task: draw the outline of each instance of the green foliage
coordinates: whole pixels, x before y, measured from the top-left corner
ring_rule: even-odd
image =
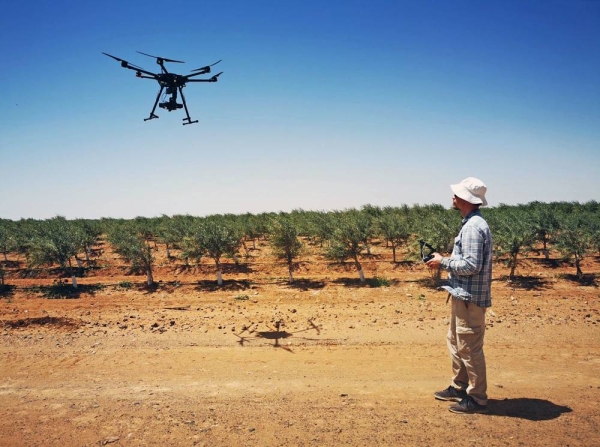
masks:
[[[374,288],[383,287],[389,287],[391,284],[390,280],[386,278],[382,277],[375,276],[375,277],[367,279],[366,281],[369,286]]]
[[[377,219],[376,224],[378,231],[386,241],[390,244],[392,248],[393,262],[397,262],[396,251],[399,246],[406,244],[411,234],[408,220],[405,213],[399,212],[395,210],[385,210]]]
[[[121,281],[117,284],[117,288],[124,290],[129,290],[133,288],[133,283],[129,281]]]
[[[583,279],[583,273],[581,267],[581,260],[595,249],[595,241],[598,237],[598,213],[594,213],[578,208],[561,218],[561,229],[556,236],[556,246],[566,259],[570,259],[574,261],[576,269],[576,273],[579,279]]]
[[[140,230],[139,225],[128,223],[119,225],[113,226],[108,234],[108,238],[115,251],[126,261],[130,263],[134,269],[141,269],[147,274],[147,284],[151,286],[154,282],[152,271],[154,260],[150,246],[146,240],[144,234],[144,229]]]
[[[418,236],[413,244],[413,253],[420,253],[420,247],[418,243],[418,239],[423,239],[434,247],[439,253],[449,253],[452,251],[454,239],[460,230],[461,215],[458,211],[450,209],[446,209],[439,205],[420,206],[416,205],[413,209],[411,220],[412,227],[411,233]]]
[[[322,246],[327,242],[328,242],[336,227],[336,213],[330,213],[322,211],[316,212],[308,212],[305,220],[300,218],[297,212],[295,215],[296,221],[300,221],[304,223],[306,233],[312,242],[319,244]]]
[[[352,259],[359,273],[361,283],[366,283],[359,257],[366,247],[365,243],[372,231],[372,223],[371,218],[355,210],[349,210],[336,213],[336,227],[331,236],[330,245],[325,254],[327,258],[343,263],[347,259]]]
[[[78,288],[72,268],[71,259],[76,257],[82,245],[81,242],[83,238],[81,229],[77,225],[61,216],[56,216],[54,218],[41,222],[31,236],[27,244],[27,255],[30,265],[34,266],[58,264],[60,268],[72,278],[72,284],[74,288]]]
[[[286,261],[288,267],[290,283],[293,283],[293,265],[294,259],[302,252],[303,245],[298,236],[298,229],[291,219],[286,214],[281,214],[272,220],[269,230],[270,240],[275,256]]]
[[[222,285],[221,270],[221,260],[224,256],[235,257],[242,243],[242,232],[234,220],[220,216],[213,216],[197,221],[190,229],[189,235],[184,240],[182,246],[183,251],[186,256],[199,259],[205,255],[214,260],[216,269],[218,285]]]
[[[498,258],[506,257],[508,266],[510,269],[509,279],[514,279],[516,269],[518,265],[519,256],[529,252],[533,249],[533,243],[537,240],[539,223],[527,208],[521,206],[513,207],[509,207],[505,205],[501,206],[488,212],[487,217],[488,223],[492,232],[494,252]]]
[[[8,260],[6,255],[17,248],[16,231],[15,225],[12,221],[4,219],[0,219],[0,251],[4,256],[4,261]]]

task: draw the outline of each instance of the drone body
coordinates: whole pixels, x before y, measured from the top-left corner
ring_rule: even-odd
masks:
[[[197,123],[198,120],[192,121],[187,106],[185,98],[183,94],[183,89],[188,82],[217,82],[221,72],[207,79],[190,79],[193,77],[211,72],[211,67],[222,61],[220,60],[210,65],[194,70],[189,75],[181,75],[169,72],[164,65],[165,62],[176,63],[184,63],[181,61],[154,56],[144,53],[138,51],[138,53],[154,58],[161,69],[161,73],[153,73],[131,64],[124,60],[103,52],[106,55],[120,62],[122,67],[136,71],[137,78],[153,79],[157,81],[160,87],[155,102],[148,118],[143,119],[146,121],[159,117],[154,113],[156,109],[157,105],[161,108],[168,110],[169,112],[184,108],[187,116],[183,120],[183,125]],[[163,92],[170,97],[162,102],[158,103]],[[177,103],[178,95],[181,97],[182,103]]]

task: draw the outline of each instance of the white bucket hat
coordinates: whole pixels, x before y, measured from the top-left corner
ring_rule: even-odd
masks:
[[[487,201],[485,195],[487,188],[485,184],[479,179],[473,177],[469,177],[456,184],[450,185],[454,195],[472,204],[478,204],[482,206],[487,206]]]

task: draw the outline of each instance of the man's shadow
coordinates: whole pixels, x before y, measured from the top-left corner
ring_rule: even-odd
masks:
[[[531,398],[507,398],[502,400],[489,399],[488,403],[489,415],[496,416],[512,417],[536,421],[550,420],[558,418],[562,414],[574,411],[566,406],[557,405],[547,400]]]

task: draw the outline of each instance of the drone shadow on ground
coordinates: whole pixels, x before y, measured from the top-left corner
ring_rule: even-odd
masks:
[[[306,341],[329,341],[327,340],[297,336],[296,334],[315,330],[316,335],[320,335],[321,327],[316,325],[311,321],[309,319],[309,324],[310,326],[304,329],[292,332],[281,330],[278,323],[273,330],[267,331],[263,331],[249,332],[248,335],[243,335],[246,330],[234,335],[239,338],[238,343],[242,346],[254,340],[272,340],[273,342],[272,347],[283,349],[291,353],[294,353],[289,344],[287,345],[281,345],[280,340],[288,339],[292,337]]]
[[[555,419],[565,413],[569,413],[573,411],[570,407],[555,404],[548,400],[532,398],[508,398],[501,400],[490,399],[488,402],[489,416],[511,417],[533,421],[543,421]]]

